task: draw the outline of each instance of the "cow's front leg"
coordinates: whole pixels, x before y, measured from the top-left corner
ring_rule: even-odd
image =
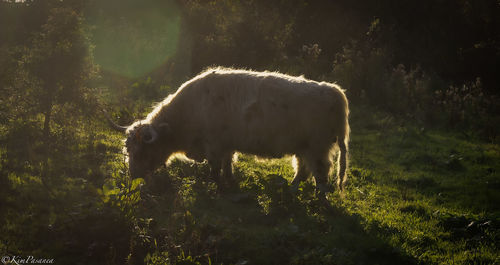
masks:
[[[209,178],[216,182],[219,186],[221,182],[221,160],[216,158],[210,158],[206,160],[208,160],[208,163],[210,167],[210,173]]]
[[[233,156],[234,152],[228,152],[223,156],[222,161],[222,180],[227,187],[234,187],[238,186],[233,176],[232,170],[233,170],[232,164]]]
[[[304,157],[303,159],[300,155],[295,157],[296,167],[296,173],[292,182],[291,183],[292,191],[295,192],[298,190],[300,182],[306,181],[307,179],[311,174],[307,168],[305,162]]]
[[[232,186],[233,182],[232,171],[232,160],[233,152],[216,152],[209,155],[207,159],[211,169],[210,174],[210,178],[214,180],[217,184],[219,190],[224,191],[228,186]]]

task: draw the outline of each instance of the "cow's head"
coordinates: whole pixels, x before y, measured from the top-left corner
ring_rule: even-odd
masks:
[[[167,125],[161,125],[157,127],[150,124],[137,124],[131,126],[127,131],[127,136],[125,144],[128,156],[129,170],[132,178],[145,177],[163,164],[165,163],[168,150],[164,147],[165,141],[164,137]]]
[[[127,137],[125,142],[126,152],[128,156],[129,170],[132,178],[145,177],[163,164],[172,150],[168,149],[169,135],[171,135],[169,127],[167,123],[161,123],[157,125],[154,125],[144,121],[139,121],[129,126],[121,126],[113,122],[111,118],[105,110],[103,110],[104,115],[112,128],[120,132],[125,133]]]

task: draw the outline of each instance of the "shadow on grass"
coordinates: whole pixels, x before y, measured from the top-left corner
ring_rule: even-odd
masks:
[[[330,206],[326,207],[316,197],[313,186],[310,182],[302,183],[297,192],[291,191],[286,180],[280,176],[271,174],[258,179],[240,178],[240,187],[221,193],[216,192],[215,184],[194,178],[177,179],[172,183],[175,188],[164,192],[178,194],[160,202],[145,201],[144,206],[148,209],[142,211],[143,218],[151,218],[156,220],[155,225],[150,227],[150,237],[155,239],[156,247],[148,249],[149,253],[163,251],[172,256],[189,255],[196,262],[216,264],[417,264],[416,260],[397,248],[392,247],[384,240],[374,235],[374,233],[397,233],[397,231],[388,231],[387,227],[372,227],[369,232],[364,230],[362,216],[348,214],[340,205],[338,194],[332,196]]]

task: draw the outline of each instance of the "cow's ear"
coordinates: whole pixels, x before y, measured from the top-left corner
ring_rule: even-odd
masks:
[[[159,132],[164,135],[166,134],[170,134],[171,130],[170,126],[166,123],[161,123],[158,127]]]

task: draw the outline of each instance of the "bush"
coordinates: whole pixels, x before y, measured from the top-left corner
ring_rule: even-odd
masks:
[[[333,79],[338,81],[347,91],[348,95],[351,100],[357,101],[361,100],[371,102],[375,102],[381,106],[388,94],[388,89],[384,86],[388,78],[388,73],[387,69],[389,65],[386,54],[383,50],[377,49],[366,52],[359,48],[357,42],[352,42],[343,48],[342,52],[336,54],[336,56],[333,67]]]
[[[408,68],[402,64],[392,67],[389,53],[382,49],[373,49],[363,44],[352,42],[343,48],[342,52],[337,53],[332,72],[333,79],[338,81],[346,91],[351,102],[358,103],[367,103],[373,105],[382,110],[387,111],[394,115],[411,119],[419,123],[432,126],[441,125],[450,128],[460,129],[467,134],[472,134],[491,141],[497,141],[500,121],[500,110],[496,103],[499,99],[493,95],[488,95],[484,89],[480,77],[473,82],[466,83],[461,86],[449,85],[442,79],[423,71],[419,66]]]
[[[447,122],[450,127],[465,129],[472,129],[481,137],[494,141],[498,140],[497,136],[500,131],[500,115],[499,117],[500,109],[496,103],[499,98],[493,95],[489,95],[485,92],[480,77],[473,82],[466,83],[461,86],[456,86],[452,85],[445,89],[436,91],[434,96],[436,103],[446,115]]]

